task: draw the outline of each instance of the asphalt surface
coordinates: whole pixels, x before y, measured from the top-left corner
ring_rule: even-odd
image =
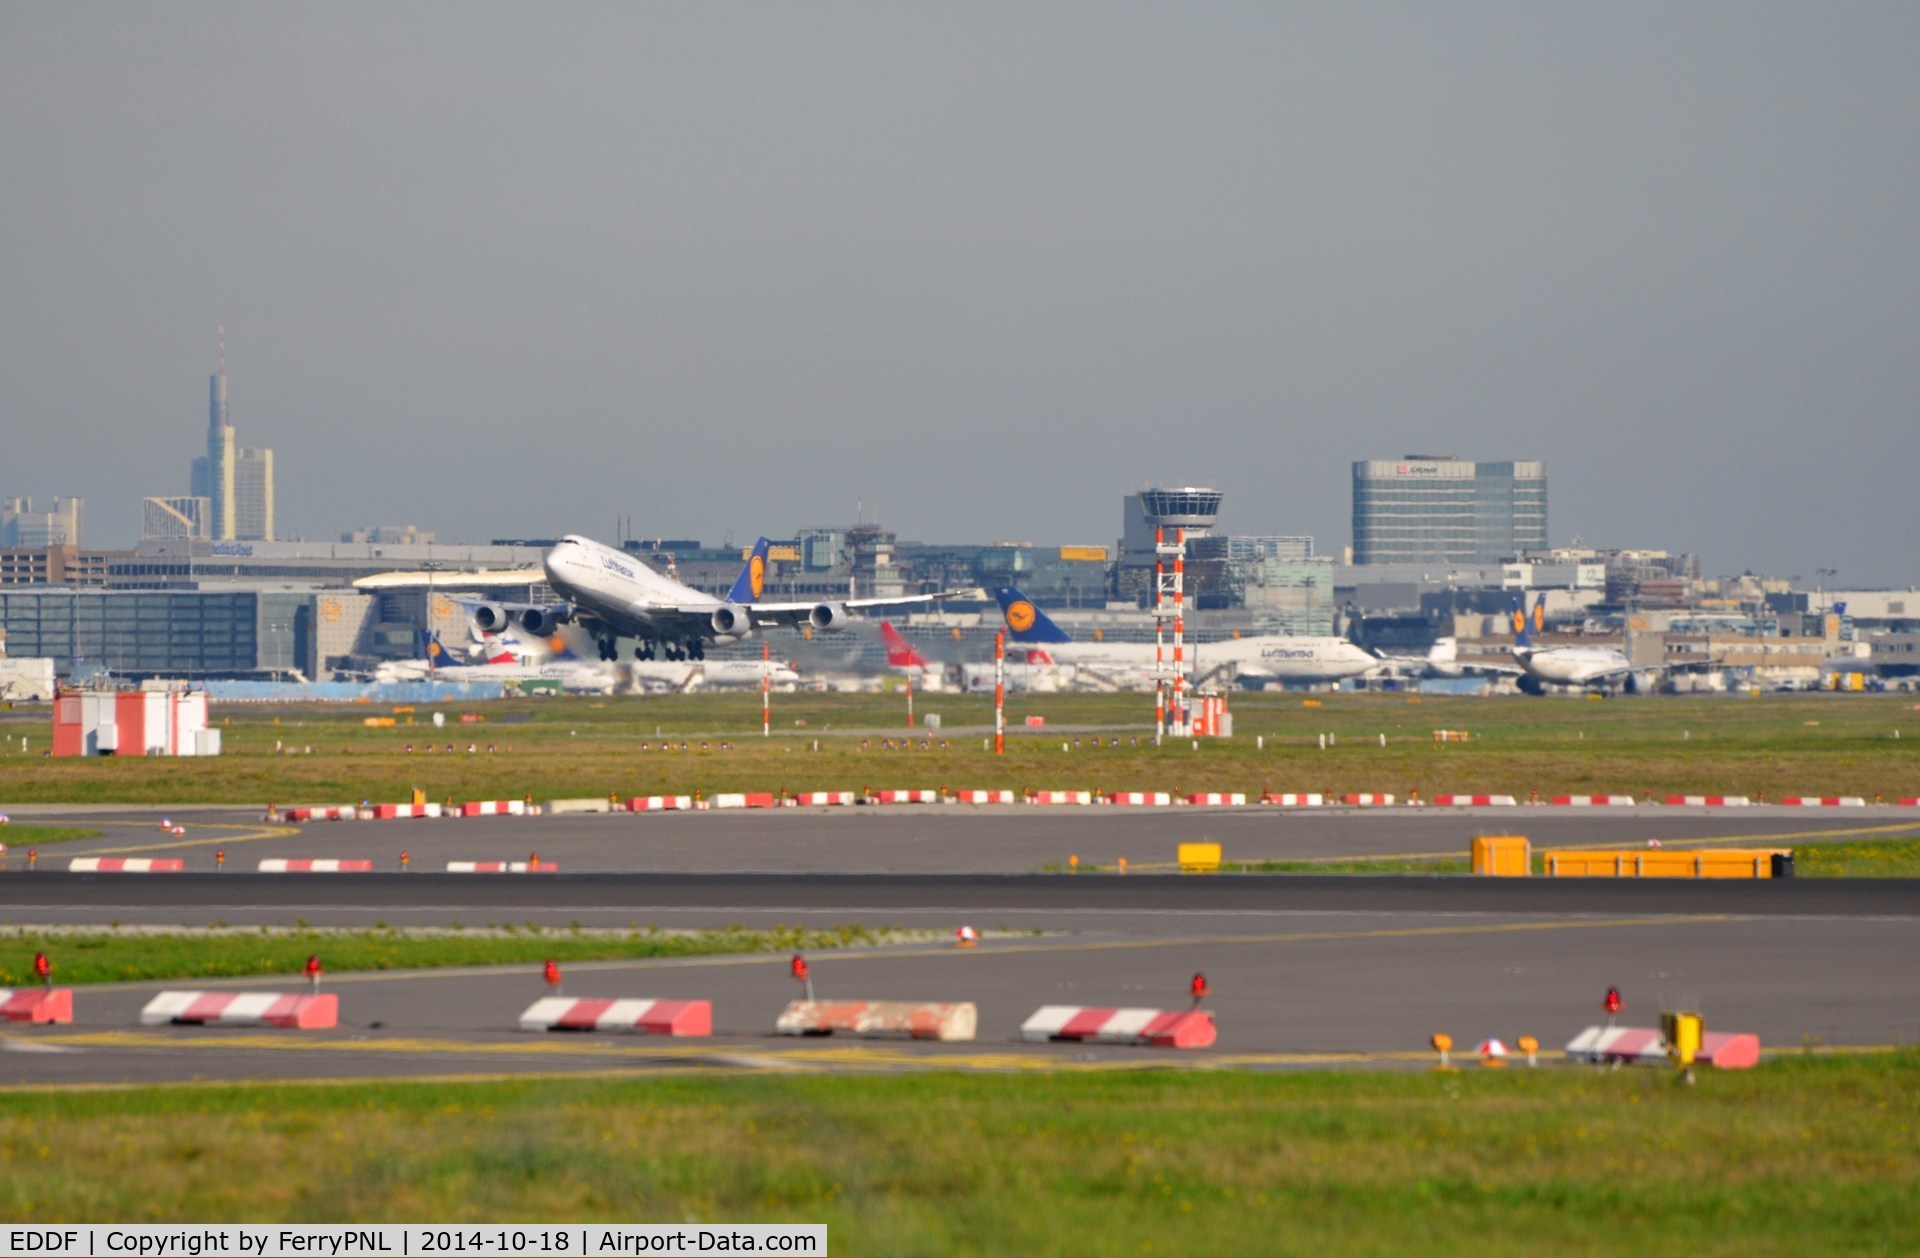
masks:
[[[1335,1061],[1418,1062],[1435,1030],[1464,1044],[1531,1033],[1552,1050],[1600,1018],[1597,1000],[1610,984],[1627,994],[1626,1023],[1645,1026],[1676,1002],[1701,1008],[1711,1029],[1754,1031],[1774,1051],[1814,1043],[1868,1048],[1920,1040],[1920,882],[1724,882],[1158,874],[1182,838],[1216,837],[1232,860],[1463,851],[1474,832],[1520,832],[1541,844],[1646,846],[1737,840],[1792,843],[1913,831],[1920,818],[1894,810],[1624,810],[1619,815],[1540,809],[1282,814],[1269,810],[982,809],[920,808],[265,826],[256,812],[175,810],[186,836],[161,836],[153,810],[59,810],[107,830],[101,838],[45,848],[29,873],[15,848],[0,875],[0,922],[11,924],[254,924],[611,927],[865,923],[935,931],[928,941],[815,955],[815,983],[823,999],[974,1000],[981,1014],[978,1040],[955,1046],[773,1036],[774,1017],[798,992],[783,955],[568,964],[567,995],[712,999],[716,1034],[709,1040],[518,1033],[517,1015],[543,991],[537,966],[341,975],[325,980],[342,998],[342,1028],[319,1032],[138,1027],[139,1008],[160,988],[297,989],[297,978],[119,984],[82,988],[71,1028],[9,1028],[0,1038],[0,1086],[208,1079],[313,1079],[703,1069],[1060,1069],[1179,1065],[1281,1068]],[[1018,1024],[1043,1003],[1181,1008],[1194,971],[1208,974],[1221,1039],[1201,1052],[1018,1042]],[[67,874],[70,855],[183,855],[194,872],[177,875]],[[386,872],[356,875],[262,875],[245,872],[263,856],[369,856]],[[426,872],[447,859],[521,859],[534,849],[561,874],[466,876]],[[1038,873],[1067,850],[1104,865],[1130,853],[1136,873]],[[979,948],[960,951],[944,941],[962,921],[988,933]],[[16,821],[55,819],[38,809],[13,811]],[[227,852],[226,872],[211,872],[211,851]],[[416,872],[393,871],[403,845]]]

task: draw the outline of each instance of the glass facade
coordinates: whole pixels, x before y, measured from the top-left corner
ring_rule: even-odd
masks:
[[[185,677],[253,674],[300,669],[310,653],[311,595],[245,592],[110,592],[37,590],[0,592],[0,624],[4,624],[10,654],[27,657],[51,657],[59,673],[71,673],[77,661],[125,675]]]
[[[1353,463],[1354,564],[1416,563],[1491,564],[1512,558],[1522,551],[1547,547],[1547,482],[1544,461],[1479,463],[1450,459],[1411,457],[1400,460],[1370,460]]]

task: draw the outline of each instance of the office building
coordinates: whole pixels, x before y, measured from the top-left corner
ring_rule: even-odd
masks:
[[[1364,460],[1352,464],[1353,563],[1360,565],[1391,563],[1432,564],[1497,564],[1524,551],[1547,548],[1547,473],[1543,461],[1471,462],[1448,456],[1411,455],[1397,460]]]
[[[58,546],[79,547],[81,543],[82,499],[74,497],[60,498],[56,497],[50,511],[35,511],[32,498],[9,498],[0,503],[0,546],[12,548],[44,548]]]
[[[237,453],[234,476],[234,540],[274,541],[274,496],[273,453],[271,449],[242,448]]]
[[[178,496],[174,497],[149,497],[142,500],[142,541],[164,538],[205,539],[210,538],[211,500],[203,496]]]
[[[224,362],[224,332],[222,328],[218,368],[209,383],[209,417],[206,455],[192,461],[189,496],[210,499],[209,537],[217,541],[272,540],[274,525],[273,466],[271,449],[237,448],[234,428],[229,421],[228,394]]]

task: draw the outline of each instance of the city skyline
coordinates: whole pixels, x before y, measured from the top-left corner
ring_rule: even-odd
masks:
[[[610,535],[622,515],[643,535],[748,536],[864,514],[908,537],[1112,542],[1112,497],[1150,482],[1212,484],[1226,493],[1225,532],[1314,535],[1327,553],[1351,543],[1349,463],[1414,450],[1545,461],[1555,470],[1550,542],[1697,552],[1705,569],[1904,586],[1920,580],[1903,510],[1920,450],[1915,170],[1920,90],[1903,66],[1920,26],[1911,7],[1541,10],[1472,5],[1341,10],[1275,5],[1186,13],[1131,6],[886,12],[830,6],[739,21],[700,11],[589,9],[539,17],[508,6],[381,11],[95,8],[0,15],[0,97],[26,125],[0,135],[18,251],[0,354],[9,495],[86,498],[90,539],[133,541],[145,497],[173,495],[214,325],[228,323],[237,427],[277,458],[276,534],[313,538],[409,520],[447,537]]]

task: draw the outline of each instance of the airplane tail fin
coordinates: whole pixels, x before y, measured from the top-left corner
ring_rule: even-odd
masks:
[[[1531,630],[1539,634],[1545,632],[1545,610],[1546,596],[1545,591],[1538,593],[1532,615]]]
[[[1519,647],[1532,647],[1533,638],[1528,617],[1524,609],[1523,599],[1516,599],[1511,602],[1510,621],[1515,637],[1515,645]]]
[[[1026,596],[1013,586],[996,589],[995,596],[1003,610],[1003,618],[1012,640],[1021,643],[1066,643],[1071,641],[1070,636],[1062,630]]]
[[[766,537],[760,537],[746,555],[743,567],[727,596],[729,602],[737,604],[751,604],[763,597],[770,542]]]
[[[917,667],[924,669],[930,667],[927,660],[897,631],[890,621],[883,621],[880,626],[889,666],[899,668]]]

